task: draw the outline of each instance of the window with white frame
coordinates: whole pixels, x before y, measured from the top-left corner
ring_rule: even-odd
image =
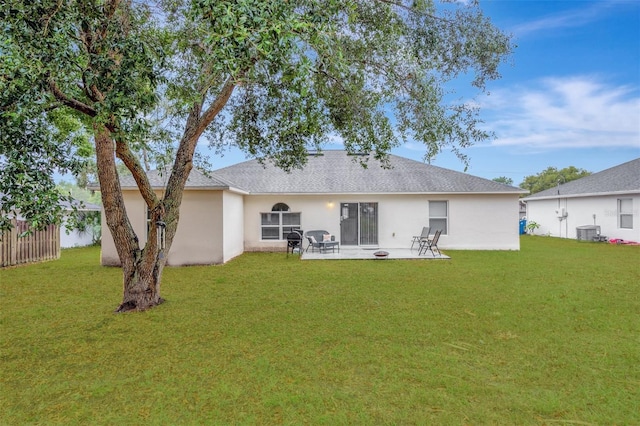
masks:
[[[633,200],[630,198],[623,199],[618,199],[618,224],[619,228],[629,229],[633,229]]]
[[[296,229],[300,229],[301,219],[301,213],[297,212],[291,212],[289,206],[283,203],[276,203],[270,212],[261,213],[261,240],[286,240],[286,235]]]
[[[441,229],[443,235],[447,235],[448,231],[448,201],[429,201],[429,221],[430,233],[433,234],[437,231]]]

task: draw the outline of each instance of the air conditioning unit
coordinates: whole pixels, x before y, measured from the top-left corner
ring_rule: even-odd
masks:
[[[585,225],[583,226],[577,226],[576,231],[577,240],[589,241],[593,241],[600,237],[600,226],[592,225]]]

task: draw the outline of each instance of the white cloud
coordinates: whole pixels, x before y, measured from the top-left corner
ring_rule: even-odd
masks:
[[[561,148],[606,147],[640,147],[640,97],[636,88],[625,86],[613,86],[603,83],[597,79],[585,76],[565,78],[549,78],[536,82],[532,86],[507,89],[493,92],[482,105],[486,126],[496,133],[497,139],[492,142],[492,146],[503,146],[516,145],[533,150]]]
[[[520,37],[535,33],[547,33],[551,31],[559,29],[580,27],[602,18],[603,11],[613,6],[619,2],[611,1],[600,1],[592,3],[579,2],[573,3],[579,6],[578,7],[543,17],[539,19],[521,24],[511,29],[514,34]]]

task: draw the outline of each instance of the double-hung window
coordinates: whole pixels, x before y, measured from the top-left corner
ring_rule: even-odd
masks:
[[[630,198],[623,199],[618,199],[618,224],[619,228],[629,229],[633,229],[633,200]]]
[[[261,240],[286,240],[286,235],[296,229],[300,229],[301,219],[301,213],[297,212],[291,212],[289,206],[283,203],[276,203],[270,212],[261,213]]]
[[[429,201],[429,219],[430,233],[433,234],[440,229],[443,236],[448,234],[448,201]]]

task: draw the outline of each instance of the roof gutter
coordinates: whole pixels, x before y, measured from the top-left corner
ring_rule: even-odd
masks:
[[[627,190],[607,192],[582,193],[578,194],[558,194],[546,196],[534,196],[523,198],[523,201],[548,200],[551,199],[578,198],[583,197],[592,197],[601,196],[631,194],[640,194],[640,189],[635,190]]]

